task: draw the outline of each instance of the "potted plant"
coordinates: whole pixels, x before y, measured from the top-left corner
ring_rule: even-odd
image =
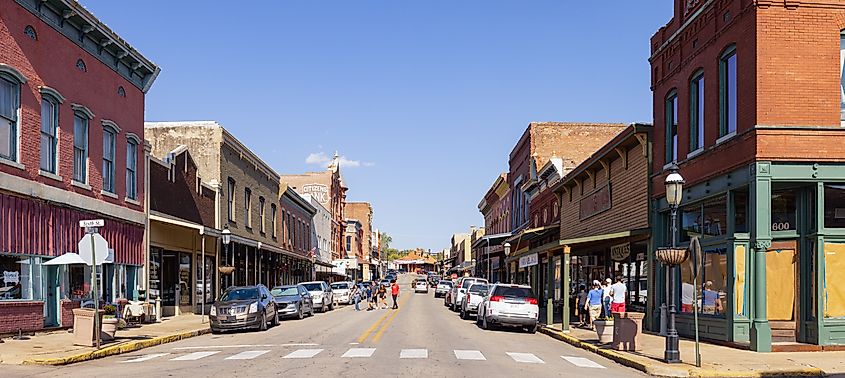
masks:
[[[104,340],[113,340],[119,324],[119,320],[116,316],[116,306],[112,305],[106,305],[103,307],[104,315],[102,321],[102,332]]]
[[[613,318],[601,317],[596,319],[593,323],[599,339],[599,343],[605,344],[613,342],[614,323]]]

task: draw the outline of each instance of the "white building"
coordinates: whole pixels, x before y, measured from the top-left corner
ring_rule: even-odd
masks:
[[[300,194],[300,196],[313,206],[317,211],[312,219],[311,228],[311,245],[313,246],[316,260],[315,267],[318,274],[318,278],[323,279],[323,274],[330,274],[332,270],[331,231],[332,218],[330,212],[316,198],[309,194]]]

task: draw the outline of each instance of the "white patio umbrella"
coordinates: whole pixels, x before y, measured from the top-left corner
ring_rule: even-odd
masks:
[[[41,265],[59,265],[80,264],[87,264],[77,253],[70,252],[48,261]]]

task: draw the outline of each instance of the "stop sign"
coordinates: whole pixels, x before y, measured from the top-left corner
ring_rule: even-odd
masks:
[[[93,234],[87,234],[82,238],[78,244],[79,252],[80,257],[85,261],[87,265],[100,265],[105,262],[109,253],[108,248],[108,243],[98,232]],[[92,249],[92,237],[93,239],[93,246],[96,250],[96,255]],[[92,263],[94,254],[97,260]]]

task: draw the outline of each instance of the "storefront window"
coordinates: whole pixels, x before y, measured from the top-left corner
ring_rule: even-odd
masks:
[[[746,188],[745,190],[737,191],[733,192],[734,222],[734,232],[741,233],[748,233],[748,192]]]
[[[823,283],[824,318],[845,318],[845,287],[837,282],[841,281],[841,277],[837,277],[845,268],[845,244],[837,243],[824,243],[824,250],[825,275]]]
[[[179,305],[191,305],[192,292],[191,277],[192,270],[191,269],[191,255],[186,253],[179,253],[179,288],[180,292]]]
[[[771,231],[785,231],[796,230],[796,196],[794,191],[772,191],[772,195],[771,204],[772,208],[771,217]]]
[[[0,272],[2,272],[2,287],[0,287],[0,300],[13,300],[32,299],[32,287],[30,279],[31,263],[31,258],[13,255],[0,255]]]
[[[845,185],[825,185],[824,190],[824,228],[845,228]]]
[[[70,293],[71,299],[78,300],[88,297],[90,289],[85,277],[90,277],[90,270],[86,269],[86,266],[76,264],[74,265],[69,265],[68,269],[69,273]]]
[[[710,248],[704,247],[703,252],[702,264],[697,283],[693,279],[693,258],[681,265],[681,288],[680,293],[681,301],[681,313],[692,313],[695,307],[702,315],[724,316],[727,297],[726,291],[727,287],[727,261],[725,248]],[[693,306],[697,299],[697,306]]]
[[[725,235],[727,232],[727,196],[721,196],[714,199],[703,202],[703,209],[704,215],[702,227],[702,234],[706,237],[717,237]]]
[[[151,248],[149,263],[149,299],[154,299],[161,298],[161,249],[157,248]]]
[[[215,261],[213,256],[205,256],[205,262],[204,267],[205,271],[203,276],[203,264],[196,264],[197,269],[196,273],[197,281],[196,298],[197,304],[202,304],[202,296],[204,290],[206,304],[213,302],[215,290],[214,285],[214,277],[216,269],[215,266]],[[203,285],[203,277],[205,277],[205,285]]]
[[[695,205],[688,206],[681,209],[680,214],[680,221],[681,225],[680,230],[680,236],[679,238],[681,242],[687,242],[694,236],[702,236],[702,226],[703,222],[700,203]],[[670,222],[671,224],[671,217]]]

